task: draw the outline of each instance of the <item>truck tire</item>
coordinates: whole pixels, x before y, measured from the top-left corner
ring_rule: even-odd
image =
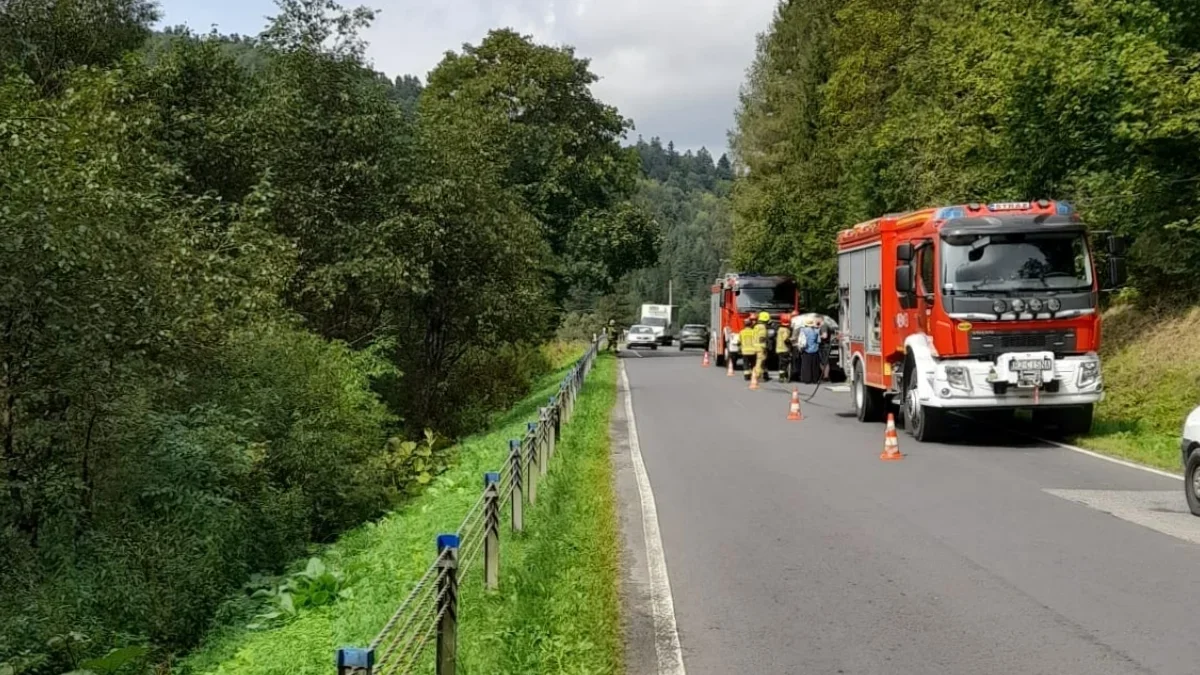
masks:
[[[927,407],[920,404],[918,393],[918,381],[914,374],[915,368],[911,361],[907,361],[905,369],[904,384],[904,392],[901,402],[905,428],[908,433],[921,443],[937,441],[944,432],[944,411],[940,409]]]
[[[1186,498],[1189,509],[1194,516],[1200,517],[1200,448],[1192,447],[1185,466],[1185,482],[1184,480]]]
[[[862,362],[856,360],[854,363],[851,390],[857,419],[861,422],[876,422],[882,419],[883,406],[883,393],[866,385]]]

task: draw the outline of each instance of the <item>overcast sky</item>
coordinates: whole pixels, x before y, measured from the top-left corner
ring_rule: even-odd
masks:
[[[373,67],[390,75],[417,74],[423,80],[447,50],[458,50],[464,42],[478,43],[490,28],[510,27],[545,43],[576,46],[578,56],[592,59],[592,70],[602,79],[594,87],[596,95],[634,120],[636,128],[629,138],[658,136],[684,150],[706,146],[717,156],[726,148],[726,131],[732,126],[738,88],[753,56],[756,34],[768,28],[777,0],[376,0],[365,2],[342,0],[344,5],[364,4],[382,11],[368,36]],[[203,33],[215,24],[222,33],[257,34],[276,7],[271,0],[160,0],[164,25],[186,24]]]

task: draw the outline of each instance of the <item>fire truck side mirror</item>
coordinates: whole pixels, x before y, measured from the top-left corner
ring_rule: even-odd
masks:
[[[1114,234],[1110,234],[1108,237],[1108,251],[1111,256],[1121,256],[1125,255],[1127,247],[1127,243],[1124,237]]]
[[[898,261],[903,262],[911,262],[914,258],[914,247],[912,243],[905,242],[897,245],[896,252]]]
[[[903,295],[909,295],[913,293],[914,289],[914,276],[912,267],[908,264],[904,264],[896,267],[895,272],[895,287],[897,292]]]
[[[1127,272],[1126,261],[1123,256],[1114,255],[1109,257],[1108,263],[1109,289],[1121,289],[1125,284],[1127,280]]]

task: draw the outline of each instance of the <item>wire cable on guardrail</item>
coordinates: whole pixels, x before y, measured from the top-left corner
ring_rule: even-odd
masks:
[[[338,675],[407,675],[419,666],[433,635],[437,635],[437,674],[453,675],[456,668],[459,579],[470,573],[480,556],[485,559],[483,578],[485,587],[493,592],[499,588],[499,525],[510,506],[512,530],[519,533],[525,529],[522,502],[535,503],[539,478],[549,467],[562,426],[569,420],[593,361],[608,340],[607,334],[602,332],[568,371],[546,407],[539,408],[537,420],[529,423],[523,436],[510,442],[510,451],[499,471],[485,473],[484,491],[468,510],[454,533],[437,536],[438,554],[367,648],[342,647],[337,650]]]
[[[400,666],[407,664],[415,664],[420,654],[410,651],[417,643],[419,635],[427,631],[430,625],[436,626],[436,616],[440,613],[438,609],[448,592],[448,588],[444,588],[427,607],[423,613],[413,615],[420,618],[412,627],[412,633],[399,633],[378,660],[378,669],[383,673],[399,672]],[[398,639],[408,634],[408,639],[401,643]],[[395,664],[388,662],[395,653]]]

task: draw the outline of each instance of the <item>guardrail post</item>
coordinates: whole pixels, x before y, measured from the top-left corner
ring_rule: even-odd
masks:
[[[529,422],[527,426],[526,442],[529,448],[528,460],[526,466],[528,467],[524,476],[526,479],[526,489],[528,500],[531,505],[536,503],[537,498],[538,478],[538,460],[537,423]]]
[[[485,526],[484,537],[484,568],[485,589],[494,590],[498,589],[499,575],[499,525],[500,517],[499,508],[500,504],[499,489],[500,474],[496,472],[484,473],[485,490],[484,495],[484,522]]]
[[[373,649],[367,648],[343,647],[336,650],[336,661],[337,675],[372,675],[375,663],[375,654]]]
[[[549,411],[550,419],[548,420],[550,428],[550,452],[553,453],[556,448],[556,442],[558,437],[561,432],[561,418],[560,414],[561,404],[561,397],[556,404],[555,398],[551,398]]]
[[[511,499],[511,527],[514,532],[523,532],[523,472],[521,452],[521,441],[514,439],[509,441],[510,452],[509,457],[510,469],[512,476]]]
[[[553,446],[552,439],[549,435],[548,419],[550,413],[548,408],[539,408],[539,418],[538,427],[541,440],[541,446],[538,458],[539,471],[541,476],[545,476],[548,469],[548,461],[551,454]]]
[[[437,614],[438,618],[436,652],[436,675],[455,675],[456,670],[457,634],[457,558],[459,547],[459,537],[455,534],[442,534],[437,537],[437,547],[439,556],[438,601]]]

